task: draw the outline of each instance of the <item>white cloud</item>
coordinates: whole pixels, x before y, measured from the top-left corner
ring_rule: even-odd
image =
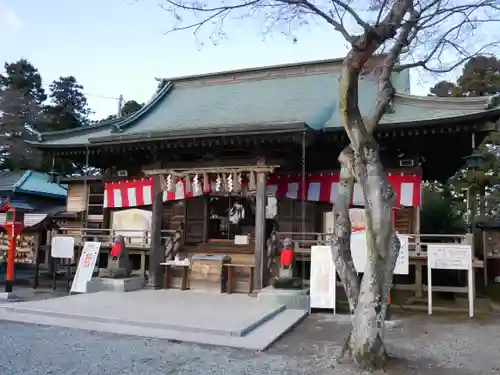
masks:
[[[10,37],[17,32],[22,28],[22,22],[20,18],[16,14],[14,10],[8,6],[5,2],[0,0],[0,26],[1,24],[0,33],[0,41],[3,41]]]

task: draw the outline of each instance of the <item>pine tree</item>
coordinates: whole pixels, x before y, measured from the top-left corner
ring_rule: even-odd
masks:
[[[0,134],[2,138],[0,147],[1,153],[0,159],[3,168],[22,169],[37,168],[42,158],[39,152],[29,147],[24,141],[34,135],[33,131],[42,111],[42,104],[46,99],[46,95],[42,85],[42,78],[37,69],[26,58],[12,63],[4,63],[5,73],[0,76],[0,111],[2,112]]]

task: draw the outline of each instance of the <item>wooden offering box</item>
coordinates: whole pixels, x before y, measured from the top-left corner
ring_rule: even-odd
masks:
[[[189,288],[192,290],[199,290],[224,292],[227,277],[226,277],[224,264],[230,262],[230,256],[223,254],[194,254],[191,259],[191,271],[189,281]]]

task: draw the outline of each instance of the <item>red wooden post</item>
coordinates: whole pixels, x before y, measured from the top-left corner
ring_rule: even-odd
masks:
[[[12,293],[13,286],[15,278],[15,264],[16,244],[16,240],[17,236],[21,231],[24,227],[24,214],[20,212],[16,212],[13,207],[7,206],[7,211],[5,217],[5,221],[3,225],[7,232],[9,237],[7,257],[6,275],[5,282],[5,293]]]

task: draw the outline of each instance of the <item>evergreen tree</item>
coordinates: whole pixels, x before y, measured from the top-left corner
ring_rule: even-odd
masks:
[[[83,92],[83,86],[79,84],[74,76],[69,76],[65,77],[61,77],[50,84],[50,94],[49,96],[51,103],[44,107],[45,123],[46,130],[59,130],[75,128],[88,125],[91,112],[88,106],[87,99]]]
[[[40,164],[41,158],[40,153],[28,146],[24,141],[34,135],[33,130],[41,116],[42,104],[46,99],[46,95],[42,85],[42,78],[37,69],[26,58],[12,63],[4,63],[5,73],[0,75],[0,112],[2,113],[0,123],[0,134],[1,138],[0,145],[1,155],[0,160],[3,168],[22,169],[37,168]]]
[[[458,79],[456,83],[445,81],[441,81],[434,85],[430,90],[430,96],[446,97],[455,96],[453,97],[468,96],[486,96],[500,93],[500,60],[494,57],[480,56],[476,56],[470,60],[465,64],[461,75]]]
[[[449,181],[456,195],[462,195],[465,190],[470,192],[471,217],[474,217],[476,222],[490,218],[500,218],[500,195],[499,191],[500,183],[500,132],[492,132],[475,151],[472,157],[478,161],[473,168],[464,168],[458,171],[454,177]],[[441,81],[430,89],[430,95],[444,97],[450,96],[473,97],[488,96],[500,93],[500,60],[494,57],[482,56],[477,56],[468,61],[464,66],[463,70],[456,83]]]
[[[122,108],[122,116],[127,116],[141,109],[144,105],[144,103],[138,103],[138,102],[134,100],[130,100],[126,102],[125,102]]]

